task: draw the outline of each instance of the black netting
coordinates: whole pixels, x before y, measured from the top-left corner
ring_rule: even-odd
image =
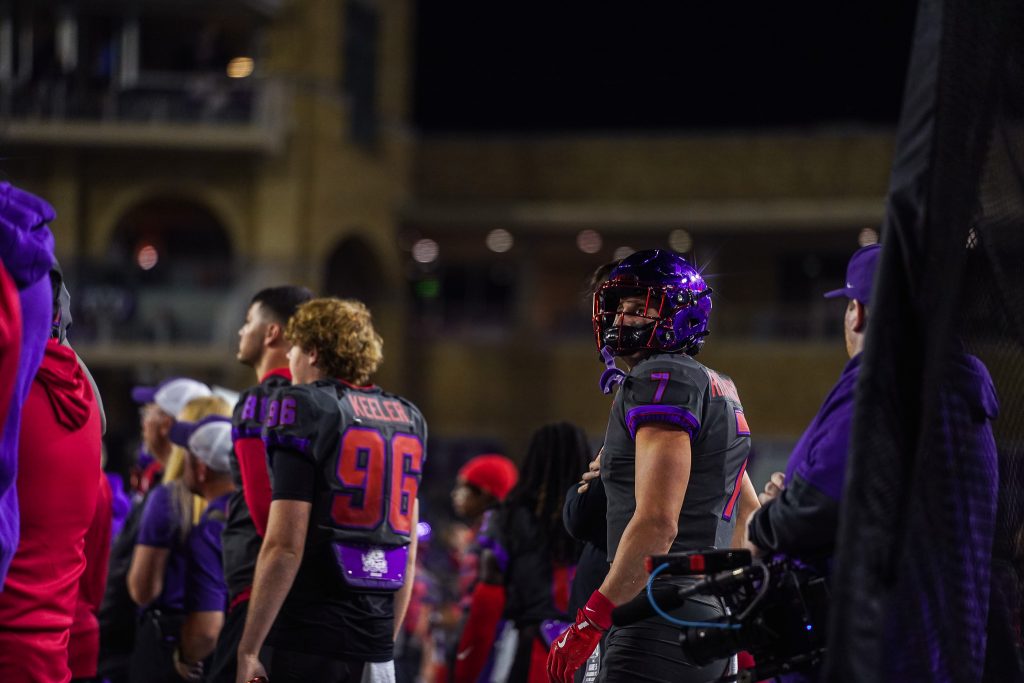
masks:
[[[1004,0],[923,0],[920,5],[883,236],[883,251],[870,314],[867,346],[859,385],[834,584],[828,660],[822,681],[1024,681],[1021,666],[1022,559],[1024,555],[1024,3]]]

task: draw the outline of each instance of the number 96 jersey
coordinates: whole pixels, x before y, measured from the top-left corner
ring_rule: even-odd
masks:
[[[415,502],[426,456],[427,425],[418,408],[406,399],[386,392],[375,386],[359,387],[336,380],[322,380],[309,384],[284,387],[271,397],[263,432],[273,484],[274,499],[304,500],[313,503],[307,546],[339,545],[343,547],[405,547],[411,540]],[[348,559],[366,565],[366,556]]]

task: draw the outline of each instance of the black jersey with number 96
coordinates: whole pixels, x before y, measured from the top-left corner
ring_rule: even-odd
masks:
[[[417,407],[402,397],[388,393],[376,386],[359,387],[335,380],[321,380],[311,384],[284,387],[274,395],[268,409],[264,432],[272,472],[279,469],[279,458],[302,458],[314,467],[313,510],[310,528],[310,545],[341,542],[390,547],[407,545],[411,540],[413,512],[426,455],[426,422]],[[283,491],[275,484],[274,499],[294,497],[303,499],[302,492]]]

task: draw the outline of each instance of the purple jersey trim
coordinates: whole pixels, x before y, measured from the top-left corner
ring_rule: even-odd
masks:
[[[263,437],[266,449],[269,451],[273,447],[281,447],[296,450],[304,454],[310,453],[310,440],[286,434],[279,434],[275,432],[269,432]]]
[[[664,423],[678,426],[687,432],[690,437],[691,441],[695,439],[701,424],[691,412],[678,406],[668,405],[647,405],[645,406],[638,406],[628,411],[625,421],[631,437],[635,441],[637,429],[644,424],[655,423]]]
[[[666,388],[670,379],[670,373],[666,372],[658,372],[654,373],[651,373],[650,378],[653,380],[658,382],[658,386],[653,399],[655,403],[660,403],[663,397]]]
[[[262,426],[256,426],[248,427],[241,426],[232,428],[232,438],[234,442],[245,438],[260,438],[262,434]]]
[[[502,573],[506,573],[510,560],[510,556],[508,552],[500,542],[496,538],[486,535],[481,535],[477,541],[481,549],[490,550],[495,557],[499,569]]]

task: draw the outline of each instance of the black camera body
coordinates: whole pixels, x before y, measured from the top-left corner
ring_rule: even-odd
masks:
[[[687,656],[696,664],[704,665],[746,650],[755,658],[755,666],[733,677],[721,680],[755,681],[794,671],[809,671],[820,665],[825,650],[827,613],[829,596],[825,579],[817,572],[790,560],[781,559],[765,563],[754,563],[748,551],[715,550],[707,552],[679,553],[651,558],[647,566],[664,574],[703,574],[705,578],[683,589],[662,586],[653,591],[655,600],[661,609],[668,610],[679,606],[692,595],[716,596],[727,609],[727,615],[714,622],[682,627],[680,643]],[[613,621],[621,626],[655,614],[645,594],[613,612]]]

